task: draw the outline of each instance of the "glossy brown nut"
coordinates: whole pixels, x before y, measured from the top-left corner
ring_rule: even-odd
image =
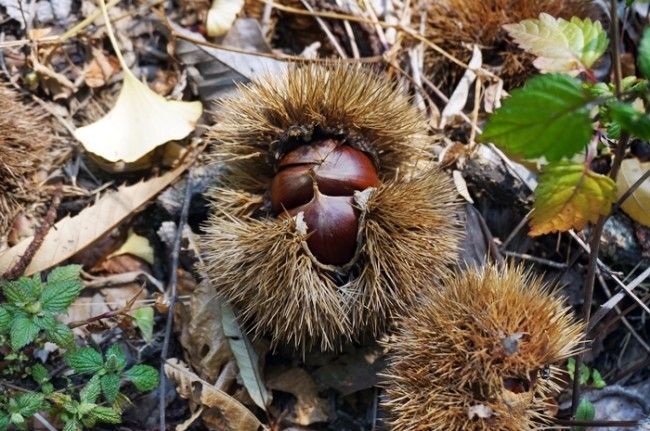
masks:
[[[346,145],[339,145],[331,139],[316,143],[302,146],[292,151],[282,158],[279,164],[281,169],[274,178],[271,187],[271,202],[274,213],[278,214],[285,209],[290,209],[298,205],[306,204],[313,196],[313,177],[321,193],[332,196],[352,196],[356,190],[363,190],[369,187],[375,187],[379,185],[379,179],[374,165],[370,157],[363,152]]]
[[[349,262],[355,254],[358,226],[358,211],[353,205],[353,198],[345,196],[328,196],[317,193],[309,203],[287,211],[289,216],[295,216],[300,212],[304,212],[304,220],[307,225],[309,236],[307,243],[312,254],[322,263],[332,265],[343,265]]]

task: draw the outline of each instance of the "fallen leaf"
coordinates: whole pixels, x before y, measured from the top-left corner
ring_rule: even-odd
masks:
[[[125,70],[123,85],[115,105],[106,115],[96,122],[77,129],[74,135],[83,145],[86,150],[112,162],[122,161],[126,163],[135,162],[157,147],[170,141],[184,138],[193,131],[202,112],[201,102],[169,101],[151,90],[147,85],[141,82],[129,71]]]
[[[634,220],[646,226],[650,226],[650,178],[644,181],[621,205],[622,209]],[[619,199],[646,171],[650,170],[650,162],[640,162],[637,158],[623,159],[617,178],[617,191]]]
[[[582,164],[567,162],[556,162],[545,166],[541,175],[539,183],[535,191],[535,197],[534,210],[532,215],[530,235],[535,236],[557,231],[579,230],[583,229],[587,222],[594,222],[601,216],[609,213],[616,198],[616,185],[611,178],[596,173],[588,169]]]
[[[226,301],[221,301],[221,306],[223,330],[236,361],[245,387],[253,400],[258,406],[265,410],[272,401],[272,397],[264,383],[259,370],[259,358],[246,334],[242,332],[232,308]]]
[[[211,7],[208,12],[207,16],[206,25],[207,34],[212,37],[225,35],[232,26],[237,16],[244,6],[244,0],[213,0]]]
[[[374,345],[357,349],[352,352],[342,355],[330,363],[319,368],[313,373],[313,377],[320,391],[330,388],[337,390],[344,396],[375,386],[378,382],[378,378],[377,373],[383,369],[385,365],[384,354],[384,349],[378,346]]]
[[[269,378],[268,385],[270,389],[276,390],[292,394],[296,397],[296,404],[290,412],[287,419],[295,424],[305,426],[315,423],[328,421],[329,417],[327,402],[319,397],[317,387],[310,375],[303,368],[291,368],[274,377]]]
[[[175,309],[175,325],[180,331],[180,341],[190,363],[200,376],[210,381],[215,381],[220,374],[223,367],[231,360],[232,356],[228,342],[223,332],[222,325],[220,301],[214,288],[208,282],[204,281],[199,284],[197,289],[191,293],[189,303],[178,303]],[[167,304],[161,304],[157,306],[166,308]]]
[[[188,160],[175,169],[155,178],[129,186],[123,186],[102,196],[94,205],[83,210],[74,217],[66,217],[55,224],[45,237],[41,246],[26,269],[25,275],[30,275],[45,270],[62,262],[90,245],[96,240],[112,229],[123,220],[141,208],[187,169],[193,160]],[[15,246],[0,253],[0,273],[3,273],[16,264],[34,237],[29,237],[24,239]]]
[[[261,425],[260,421],[256,418],[254,414],[238,401],[226,393],[218,389],[192,372],[182,361],[173,358],[166,361],[164,367],[165,373],[169,379],[176,383],[176,388],[179,395],[196,403],[208,407],[214,407],[220,410],[227,422],[230,429],[241,431],[257,431]]]
[[[109,258],[126,254],[129,254],[137,257],[152,265],[154,264],[154,251],[148,239],[135,233],[131,230],[127,239],[123,245],[117,250],[108,256]]]
[[[473,53],[468,65],[468,67],[457,86],[454,90],[442,112],[440,120],[439,128],[444,128],[448,120],[454,116],[460,113],[467,102],[470,88],[472,84],[476,79],[476,70],[480,68],[482,64],[482,54],[477,45],[473,45]]]
[[[143,338],[149,344],[153,339],[154,315],[154,311],[153,307],[140,307],[133,312],[133,316],[135,323],[135,325],[139,328]]]
[[[513,24],[509,24],[502,26],[522,49],[539,57],[533,63],[542,73],[555,72],[563,72],[575,74],[590,68],[606,51],[608,44],[607,35],[599,21],[592,21],[588,18],[584,19],[573,17],[570,21],[560,18],[555,18],[543,12],[538,19],[529,19]]]

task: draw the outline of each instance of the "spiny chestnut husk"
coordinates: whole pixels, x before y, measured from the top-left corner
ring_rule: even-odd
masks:
[[[383,405],[389,414],[389,422],[396,431],[428,430],[451,431],[483,430],[517,431],[542,429],[549,418],[547,412],[552,410],[551,397],[558,392],[562,371],[553,365],[581,349],[584,325],[575,321],[568,306],[551,292],[541,279],[515,266],[491,266],[480,270],[474,269],[447,279],[442,288],[430,291],[428,296],[413,314],[399,322],[397,334],[385,345],[389,350],[389,365],[384,377],[386,393]]]
[[[43,127],[46,114],[35,106],[22,103],[15,92],[0,84],[0,236],[4,235],[8,230],[12,221],[21,208],[39,199],[34,189],[37,181],[37,173],[49,162],[48,151],[54,144],[51,127]]]
[[[289,345],[304,350],[337,348],[344,342],[379,334],[391,319],[411,307],[421,289],[448,273],[448,266],[454,259],[459,238],[458,205],[454,188],[447,176],[435,168],[419,169],[428,163],[426,122],[404,94],[386,79],[357,66],[331,65],[327,66],[297,66],[282,76],[270,77],[242,88],[239,95],[221,103],[217,121],[210,133],[215,141],[212,156],[225,167],[220,186],[210,192],[213,210],[201,242],[206,255],[206,271],[220,294],[236,305],[254,337],[269,335],[274,346]]]
[[[516,23],[526,19],[535,19],[543,12],[555,17],[568,19],[572,17],[599,19],[601,11],[595,1],[589,0],[424,0],[420,6],[426,13],[426,37],[457,58],[466,63],[471,59],[471,45],[477,44],[482,52],[484,66],[503,79],[506,89],[519,87],[535,69],[532,63],[534,57],[518,48],[509,38],[502,25]],[[434,81],[449,89],[454,87],[464,70],[432,51],[425,54],[425,73]]]

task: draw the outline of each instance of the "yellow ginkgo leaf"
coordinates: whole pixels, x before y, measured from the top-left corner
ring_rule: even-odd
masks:
[[[109,255],[107,258],[128,254],[135,256],[143,260],[152,265],[154,262],[154,251],[148,239],[135,233],[131,230],[126,240],[119,249]]]
[[[202,106],[200,102],[169,101],[152,90],[145,84],[138,80],[128,68],[120,52],[106,8],[105,0],[101,0],[102,11],[107,25],[107,32],[125,75],[122,88],[115,105],[106,115],[96,122],[75,130],[75,137],[82,143],[86,150],[112,162],[122,161],[128,163],[135,162],[157,147],[170,141],[184,138],[194,130],[197,122],[202,113]]]
[[[639,187],[635,189],[631,195],[621,204],[622,209],[634,220],[646,226],[650,226],[650,179],[646,179]],[[629,188],[643,175],[650,169],[650,162],[641,163],[638,159],[633,158],[623,160],[620,170],[617,177],[618,194],[619,198],[628,191]]]
[[[557,162],[547,165],[543,170],[539,184],[535,191],[535,197],[534,210],[532,215],[530,235],[535,236],[558,231],[579,230],[583,229],[587,222],[594,222],[601,216],[609,213],[616,198],[616,185],[612,179],[585,168],[584,164],[565,162]]]
[[[237,16],[244,6],[244,0],[213,0],[210,10],[208,11],[206,23],[207,34],[210,36],[221,36],[227,33],[232,26]]]
[[[184,138],[193,131],[202,112],[202,106],[200,102],[169,101],[153,91],[145,84],[141,82],[129,71],[125,70],[125,76],[122,88],[115,105],[107,114],[95,123],[79,128],[75,132],[75,136],[83,145],[86,150],[112,162],[123,161],[128,163],[136,161],[157,147],[167,142]]]

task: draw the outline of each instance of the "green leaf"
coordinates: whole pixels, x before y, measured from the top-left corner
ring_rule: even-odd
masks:
[[[598,370],[594,368],[592,371],[591,375],[592,379],[592,386],[597,389],[602,389],[607,386],[607,384]]]
[[[638,51],[638,63],[639,69],[643,76],[650,79],[650,28],[646,28],[639,44]]]
[[[89,412],[89,416],[99,422],[113,424],[118,424],[122,421],[120,413],[114,409],[106,407],[100,406],[96,406],[93,410]]]
[[[107,361],[115,361],[113,368],[113,372],[114,371],[118,372],[123,370],[126,366],[127,361],[126,360],[126,355],[122,347],[118,344],[113,344],[107,349],[106,353],[106,357]]]
[[[49,381],[50,377],[47,368],[40,363],[35,363],[31,368],[31,376],[34,381],[40,385]]]
[[[53,343],[63,348],[68,349],[74,346],[74,335],[71,329],[66,325],[61,322],[57,321],[53,327],[46,329],[46,335],[48,340]]]
[[[78,373],[93,373],[103,369],[103,359],[101,354],[92,348],[84,347],[70,352],[65,355],[65,362]]]
[[[571,229],[582,230],[587,222],[594,222],[601,216],[609,213],[616,198],[616,185],[612,179],[606,176],[598,174],[588,169],[582,164],[576,164],[568,162],[557,162],[545,166],[541,175],[539,183],[535,191],[534,211],[532,217],[530,235],[535,236],[557,231],[567,231]]]
[[[590,421],[594,419],[595,415],[595,408],[593,404],[587,398],[582,398],[577,408],[576,412],[575,419],[581,421]],[[584,430],[584,427],[578,427],[576,428]]]
[[[159,382],[159,375],[156,369],[148,365],[135,365],[126,372],[125,375],[128,380],[132,382],[139,391],[150,391],[156,388]]]
[[[92,404],[96,403],[98,397],[101,391],[101,387],[100,378],[98,375],[94,375],[88,382],[80,392],[80,399],[81,403],[92,403]]]
[[[18,408],[18,412],[24,417],[30,417],[32,416],[44,407],[44,395],[40,393],[23,393],[18,397],[16,401]]]
[[[76,419],[70,419],[72,420],[66,422],[64,426],[63,431],[82,431],[83,429],[80,422]]]
[[[37,315],[32,318],[33,321],[39,328],[44,330],[52,328],[56,325],[57,321],[51,313],[47,312],[44,312]]]
[[[60,267],[53,270],[48,277],[47,282],[41,297],[41,301],[45,310],[59,313],[65,311],[79,295],[82,289],[83,285],[79,277],[80,269],[80,265],[71,265]]]
[[[0,334],[7,332],[11,326],[12,319],[11,315],[8,310],[4,307],[0,306]]]
[[[573,380],[574,379],[575,369],[576,362],[574,358],[570,357],[572,358],[568,358],[567,363],[567,373],[568,373],[571,380]]]
[[[146,342],[150,343],[153,339],[154,317],[154,311],[153,307],[143,307],[135,310],[133,314],[135,321],[136,326],[140,329],[143,338]]]
[[[10,332],[11,346],[14,351],[16,351],[24,347],[33,341],[39,332],[39,327],[29,318],[23,316],[19,316],[14,319]]]
[[[4,411],[0,411],[0,431],[5,431],[8,427],[10,422],[10,418],[8,414]]]
[[[650,139],[650,116],[635,109],[632,105],[619,102],[612,102],[607,105],[610,117],[620,125],[622,129],[642,139]]]
[[[119,375],[112,373],[108,373],[100,378],[102,392],[105,398],[110,404],[114,403],[118,395],[120,387],[120,382],[121,380]]]
[[[3,292],[8,301],[13,304],[22,307],[30,303],[37,301],[41,293],[42,285],[36,274],[34,278],[22,277],[15,281],[3,282]]]
[[[608,38],[600,22],[574,17],[569,21],[562,18],[557,19],[546,13],[541,13],[538,19],[528,19],[515,24],[508,24],[503,26],[520,48],[538,57],[533,64],[544,73],[553,72],[561,72],[576,73],[590,68],[605,52],[608,46]]]
[[[529,80],[523,88],[514,90],[510,98],[506,99],[501,107],[491,116],[481,137],[484,142],[490,141],[510,152],[522,155],[527,158],[536,158],[544,156],[548,161],[556,161],[564,157],[572,156],[588,144],[593,134],[589,107],[592,97],[583,90],[579,81],[566,75],[550,74],[535,77]]]

